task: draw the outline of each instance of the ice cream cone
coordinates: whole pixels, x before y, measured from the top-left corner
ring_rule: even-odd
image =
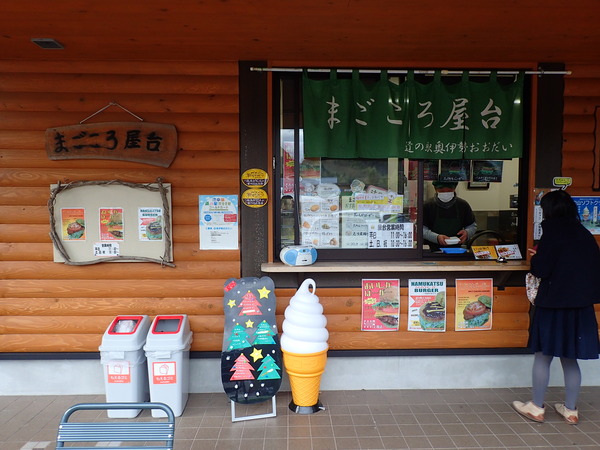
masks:
[[[310,407],[318,404],[319,391],[321,376],[325,369],[327,358],[327,349],[323,351],[315,353],[303,354],[288,352],[282,349],[284,365],[290,381],[293,401],[297,406],[303,406]]]

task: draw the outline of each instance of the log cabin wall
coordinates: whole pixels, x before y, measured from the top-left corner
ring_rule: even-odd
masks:
[[[97,352],[106,327],[116,315],[188,313],[194,336],[192,351],[221,352],[223,323],[222,286],[227,278],[240,276],[240,251],[199,251],[198,232],[198,194],[239,194],[240,152],[238,62],[158,63],[144,62],[36,63],[0,61],[0,242],[0,353]],[[132,182],[152,182],[159,176],[172,186],[173,220],[173,245],[175,269],[150,263],[106,263],[89,266],[67,266],[53,262],[47,203],[50,184],[60,181],[121,179]],[[494,291],[493,330],[474,334],[454,332],[454,302],[448,301],[447,333],[413,333],[406,331],[407,301],[401,301],[401,331],[393,333],[361,333],[361,291],[356,288],[319,289],[319,295],[327,316],[331,350],[517,348],[526,346],[530,309],[521,286]],[[174,163],[167,169],[137,163],[100,160],[48,161],[44,150],[44,130],[49,127],[76,124],[113,100],[148,121],[174,124],[178,131],[180,149]],[[118,108],[111,107],[88,122],[128,121],[136,120]],[[278,289],[277,323],[281,331],[283,313],[294,290]],[[449,300],[455,295],[452,287],[448,289]],[[406,288],[402,288],[402,298],[406,300]]]
[[[240,274],[240,251],[199,251],[198,196],[202,194],[239,194],[239,95],[237,62],[119,62],[109,61],[75,62],[0,62],[0,352],[97,352],[103,332],[116,315],[188,313],[193,331],[203,337],[194,339],[192,351],[220,350],[222,338],[222,281]],[[47,204],[51,183],[81,180],[121,180],[138,183],[154,182],[158,176],[172,185],[173,248],[175,269],[152,263],[104,263],[87,266],[68,266],[53,262],[53,250],[49,235],[49,214]],[[76,124],[113,101],[149,122],[169,123],[177,127],[180,150],[169,169],[129,162],[102,160],[49,161],[45,151],[44,131],[49,127]],[[137,120],[114,105],[85,123]]]
[[[567,189],[572,195],[583,196],[599,196],[600,187],[600,65],[573,65],[566,67],[573,73],[565,78],[562,171],[562,176],[572,177],[574,183]]]

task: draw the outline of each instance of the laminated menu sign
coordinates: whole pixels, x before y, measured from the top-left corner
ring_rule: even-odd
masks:
[[[444,332],[446,328],[446,279],[412,279],[408,281],[408,331],[417,331]]]
[[[488,330],[492,330],[493,286],[493,279],[455,279],[456,293],[455,322],[455,331]]]
[[[507,259],[522,259],[522,257],[518,244],[504,244],[500,245],[496,245],[495,248],[497,253],[499,257],[503,257]]]
[[[485,246],[481,246],[473,245],[471,248],[475,259],[482,260],[494,260],[498,257],[495,246],[491,245]]]
[[[399,326],[400,302],[399,279],[362,279],[362,319],[361,331],[397,331]]]

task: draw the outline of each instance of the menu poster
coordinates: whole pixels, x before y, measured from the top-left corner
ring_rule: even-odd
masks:
[[[361,331],[397,331],[399,327],[400,301],[400,296],[399,279],[362,279],[362,310]]]
[[[446,329],[446,279],[419,279],[415,280],[409,279],[408,284],[408,331],[417,331],[444,332]]]
[[[61,222],[62,240],[81,241],[86,241],[85,230],[85,208],[63,208],[61,211]]]
[[[499,257],[503,257],[507,259],[523,259],[518,245],[516,244],[503,244],[501,245],[496,245],[495,247]]]
[[[480,260],[496,260],[498,256],[496,250],[495,246],[479,246],[473,245],[471,248],[475,259]]]
[[[138,237],[140,241],[146,241],[163,240],[162,208],[158,207],[144,207],[138,209]]]
[[[455,324],[455,331],[492,330],[493,279],[455,279],[456,293]]]
[[[123,208],[99,208],[100,241],[124,241]]]
[[[572,197],[577,206],[582,225],[589,230],[592,235],[600,235],[600,197],[584,196],[586,197]]]

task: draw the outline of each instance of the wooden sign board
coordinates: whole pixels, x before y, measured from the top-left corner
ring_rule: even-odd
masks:
[[[174,125],[142,122],[106,122],[102,123],[85,124],[48,128],[45,134],[47,157],[52,160],[85,159],[105,159],[138,162],[164,167],[169,167],[176,155],[177,149],[177,132]]]

